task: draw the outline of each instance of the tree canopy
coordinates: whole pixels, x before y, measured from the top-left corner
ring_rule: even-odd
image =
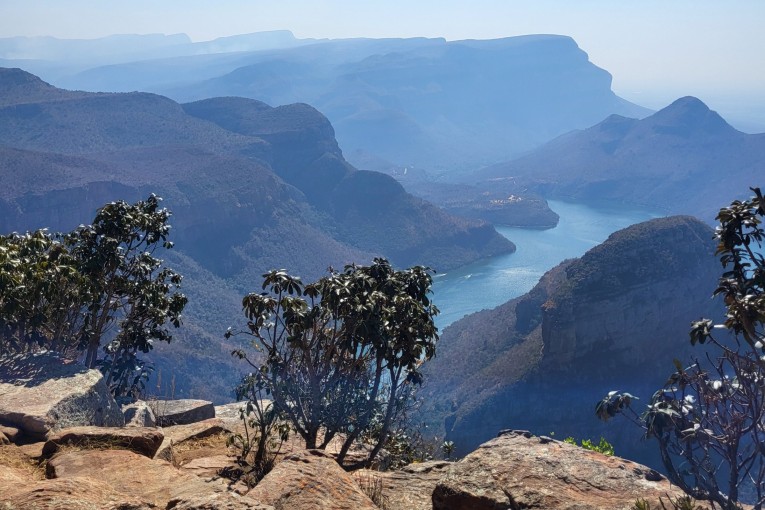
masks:
[[[252,337],[254,347],[261,352],[263,361],[259,362],[241,350],[234,353],[248,361],[254,370],[248,377],[250,383],[261,390],[287,418],[309,448],[325,448],[338,434],[343,438],[338,460],[342,465],[350,446],[374,425],[378,433],[367,459],[348,468],[361,467],[373,459],[384,444],[391,425],[402,410],[411,387],[421,383],[420,365],[434,355],[438,333],[433,320],[439,311],[429,300],[432,281],[431,270],[420,266],[398,271],[392,268],[388,261],[380,258],[369,266],[348,265],[341,271],[330,270],[329,275],[307,285],[283,270],[274,270],[264,275],[262,289],[266,292],[249,294],[243,298],[243,309],[248,320],[246,333]]]
[[[0,237],[0,353],[21,352],[43,348],[74,354],[83,352],[85,364],[91,368],[99,365],[106,374],[108,383],[116,393],[125,393],[140,382],[133,373],[144,364],[136,357],[138,352],[148,353],[155,341],[169,342],[172,338],[168,325],[179,327],[187,298],[178,291],[182,277],[155,257],[155,250],[172,248],[168,240],[170,211],[160,207],[161,198],[151,195],[148,199],[134,204],[118,201],[107,204],[98,211],[92,225],[81,226],[68,233],[49,233],[43,230],[22,234],[15,233]],[[99,347],[103,347],[103,357],[99,360]],[[138,377],[144,372],[138,369]]]

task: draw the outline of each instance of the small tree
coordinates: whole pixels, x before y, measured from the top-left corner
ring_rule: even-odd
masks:
[[[80,347],[82,320],[80,310],[87,293],[85,282],[78,270],[76,262],[58,238],[44,230],[29,233],[0,236],[0,353],[17,353],[43,348],[59,351],[75,351]]]
[[[180,327],[181,313],[188,299],[178,291],[182,277],[171,269],[162,266],[162,260],[153,256],[158,247],[169,248],[173,245],[168,241],[170,212],[159,206],[160,198],[152,195],[146,200],[131,204],[121,201],[109,203],[99,210],[92,225],[82,226],[67,234],[49,234],[45,231],[0,236],[0,323],[3,335],[0,346],[12,353],[38,348],[85,351],[85,364],[93,369],[98,363],[107,377],[107,382],[116,394],[125,394],[137,387],[145,374],[144,363],[137,358],[137,352],[148,352],[156,340],[169,342],[172,337],[166,323]],[[98,360],[99,349],[104,343],[105,358]]]
[[[645,412],[639,416],[631,409],[632,395],[611,392],[596,406],[596,413],[604,420],[623,413],[644,427],[647,436],[657,439],[662,460],[671,481],[695,498],[710,500],[726,510],[737,509],[743,485],[750,486],[755,510],[761,509],[765,503],[765,331],[765,260],[762,255],[763,231],[761,224],[765,214],[765,200],[757,187],[749,201],[735,201],[716,216],[720,224],[716,231],[717,251],[724,270],[714,295],[723,296],[727,311],[725,323],[718,325],[707,319],[693,323],[690,335],[692,344],[708,344],[710,348],[703,358],[695,358],[687,368],[675,360],[676,370],[664,387],[655,393]]]
[[[331,270],[329,275],[308,286],[284,271],[272,271],[264,275],[263,293],[251,293],[243,299],[244,312],[249,320],[247,334],[253,337],[253,345],[264,354],[265,360],[261,365],[239,350],[234,353],[247,361],[261,376],[268,394],[279,411],[283,412],[308,448],[324,448],[340,433],[344,438],[337,460],[342,466],[349,449],[373,423],[380,430],[366,460],[344,467],[354,469],[368,465],[385,443],[390,428],[402,406],[400,400],[409,384],[421,384],[420,364],[434,355],[438,335],[433,320],[438,311],[428,298],[432,282],[430,269],[418,266],[404,271],[395,271],[385,259],[375,259],[371,266],[347,265],[342,273]]]
[[[180,286],[182,277],[171,269],[162,266],[162,260],[153,256],[158,247],[171,248],[173,244],[168,241],[170,211],[159,207],[160,198],[152,194],[147,200],[131,204],[122,201],[112,202],[99,209],[92,225],[82,226],[65,237],[80,271],[90,287],[83,332],[87,339],[85,363],[90,367],[95,367],[101,341],[116,323],[118,330],[106,348],[107,355],[115,362],[126,356],[130,359],[137,351],[148,352],[155,340],[170,342],[172,336],[165,326],[167,322],[179,328],[181,313],[188,299],[182,294],[172,291]]]

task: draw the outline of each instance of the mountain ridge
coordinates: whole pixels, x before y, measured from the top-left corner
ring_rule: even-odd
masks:
[[[228,358],[232,348],[214,325],[238,323],[241,312],[239,306],[227,310],[222,318],[210,318],[210,310],[221,310],[212,300],[233,303],[258,286],[263,272],[285,267],[309,281],[324,275],[328,266],[341,267],[347,263],[368,263],[376,256],[387,255],[396,266],[423,264],[444,268],[515,248],[488,224],[457,219],[406,193],[394,179],[382,174],[373,174],[395,192],[386,196],[384,216],[364,215],[362,209],[335,215],[333,200],[342,200],[349,192],[361,202],[373,200],[380,185],[364,186],[364,178],[356,177],[328,190],[324,202],[308,199],[311,190],[296,179],[289,183],[289,171],[300,176],[325,176],[340,169],[339,184],[346,175],[366,175],[345,162],[328,120],[308,105],[275,108],[259,103],[251,103],[267,117],[260,119],[263,137],[230,131],[211,121],[187,114],[182,105],[162,96],[145,93],[71,93],[47,86],[32,76],[0,71],[0,102],[12,103],[0,108],[0,180],[12,182],[0,191],[0,228],[4,233],[45,227],[62,232],[91,221],[97,208],[112,200],[137,201],[155,192],[172,212],[174,250],[166,255],[188,269],[187,282],[197,277],[210,285],[192,285],[190,300],[199,300],[202,306],[191,306],[177,343],[158,348],[152,357],[166,375],[174,372],[179,397],[196,388],[197,395],[224,402],[237,381],[240,367]],[[4,78],[11,74],[31,84],[30,94],[2,97]],[[223,375],[213,383],[200,380],[199,368],[212,367]],[[35,97],[37,102],[12,104]]]
[[[691,214],[711,222],[717,211],[716,204],[720,195],[738,197],[753,183],[752,179],[765,165],[765,134],[745,134],[735,129],[697,98],[688,96],[677,100],[657,113],[640,120],[613,115],[589,128],[568,133],[557,138],[519,158],[479,170],[468,180],[482,188],[510,192],[521,189],[536,192],[546,197],[591,203],[618,203],[671,214]]]
[[[447,327],[441,334],[439,355],[424,368],[426,372],[422,418],[453,441],[460,451],[466,451],[505,428],[546,431],[565,436],[596,439],[602,434],[619,447],[619,453],[656,467],[661,464],[638,443],[639,430],[609,428],[598,422],[592,410],[595,403],[610,390],[621,389],[637,395],[644,401],[665,382],[674,358],[683,359],[691,350],[688,334],[690,323],[701,315],[714,318],[722,315],[722,304],[710,300],[719,274],[712,229],[693,217],[681,216],[654,219],[620,230],[579,258],[568,260],[547,272],[531,291],[494,309],[474,313]]]

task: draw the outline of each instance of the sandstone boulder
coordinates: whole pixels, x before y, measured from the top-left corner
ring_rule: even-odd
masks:
[[[285,509],[318,510],[376,510],[377,506],[361,491],[349,474],[342,470],[331,456],[319,450],[307,450],[286,456],[273,468],[247,496],[259,502],[274,506],[278,510]]]
[[[236,457],[224,454],[215,455],[196,458],[184,463],[180,466],[183,471],[204,478],[212,478],[218,475],[222,470],[236,466]]]
[[[123,510],[149,510],[157,507],[133,495],[128,495],[114,490],[106,483],[90,478],[71,478],[67,479],[44,480],[31,483],[26,482],[18,484],[4,484],[3,489],[0,493],[0,508],[7,510]]]
[[[153,427],[157,426],[156,418],[153,411],[146,401],[138,401],[121,407],[125,420],[125,425],[129,427]]]
[[[218,493],[220,494],[205,495],[187,498],[175,499],[170,501],[167,508],[174,510],[274,510],[274,507],[258,503],[249,498],[240,497],[235,494],[227,493]]]
[[[14,427],[0,425],[0,433],[6,437],[11,443],[17,443],[21,438],[21,432],[18,428]]]
[[[155,400],[148,403],[154,414],[159,426],[169,426],[190,424],[215,417],[215,409],[212,402],[202,400],[186,399],[178,400]]]
[[[50,437],[44,446],[42,452],[43,456],[49,456],[57,452],[63,445],[69,445],[92,449],[125,449],[152,458],[162,444],[164,437],[162,429],[158,428],[128,427],[121,428],[105,427],[75,427],[62,430]]]
[[[453,463],[445,461],[430,461],[426,462],[411,464],[399,470],[382,472],[366,470],[359,470],[352,475],[357,484],[361,487],[373,488],[377,483],[379,492],[382,496],[390,509],[423,510],[432,510],[432,495],[436,486],[448,471]]]
[[[173,455],[173,448],[179,446],[188,441],[199,439],[222,433],[227,431],[222,420],[217,418],[213,418],[190,424],[167,427],[163,429],[165,438],[155,455],[154,458],[166,460],[171,460]]]
[[[652,508],[659,507],[659,497],[680,497],[684,494],[650,468],[616,457],[611,457],[552,439],[536,437],[527,432],[506,431],[498,437],[482,445],[475,451],[449,467],[443,478],[435,487],[432,497],[433,510],[490,510],[524,508],[543,508],[549,510],[630,510],[639,497],[647,500]]]
[[[74,361],[66,360],[54,353],[46,352],[0,358],[0,422],[21,429],[25,434],[42,439],[48,434],[68,427],[92,425],[99,426],[124,426],[124,417],[107,388],[101,373],[97,370],[88,369]]]
[[[91,478],[107,484],[115,491],[125,495],[135,497],[164,509],[170,500],[184,500],[212,494],[226,492],[226,484],[220,480],[209,482],[195,476],[182,472],[169,463],[161,460],[153,460],[141,455],[125,450],[102,451],[98,450],[84,450],[61,453],[50,460],[47,466],[49,477],[64,479],[81,478]]]
[[[10,487],[16,484],[25,484],[28,480],[28,474],[21,470],[13,467],[2,465],[0,468],[0,485],[4,488]]]

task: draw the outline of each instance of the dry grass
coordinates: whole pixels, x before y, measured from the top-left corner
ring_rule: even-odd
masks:
[[[0,448],[0,468],[5,467],[9,467],[19,471],[28,475],[30,479],[37,480],[45,479],[46,465],[47,461],[39,462],[25,454],[15,445],[2,445]]]
[[[355,473],[353,477],[356,483],[359,487],[376,506],[382,510],[391,510],[391,509],[388,497],[384,495],[384,486],[382,478],[369,471],[360,471]]]
[[[181,466],[190,461],[198,458],[226,454],[235,456],[235,451],[227,445],[228,432],[222,432],[201,438],[196,438],[173,444],[171,450],[172,463],[177,466]]]

